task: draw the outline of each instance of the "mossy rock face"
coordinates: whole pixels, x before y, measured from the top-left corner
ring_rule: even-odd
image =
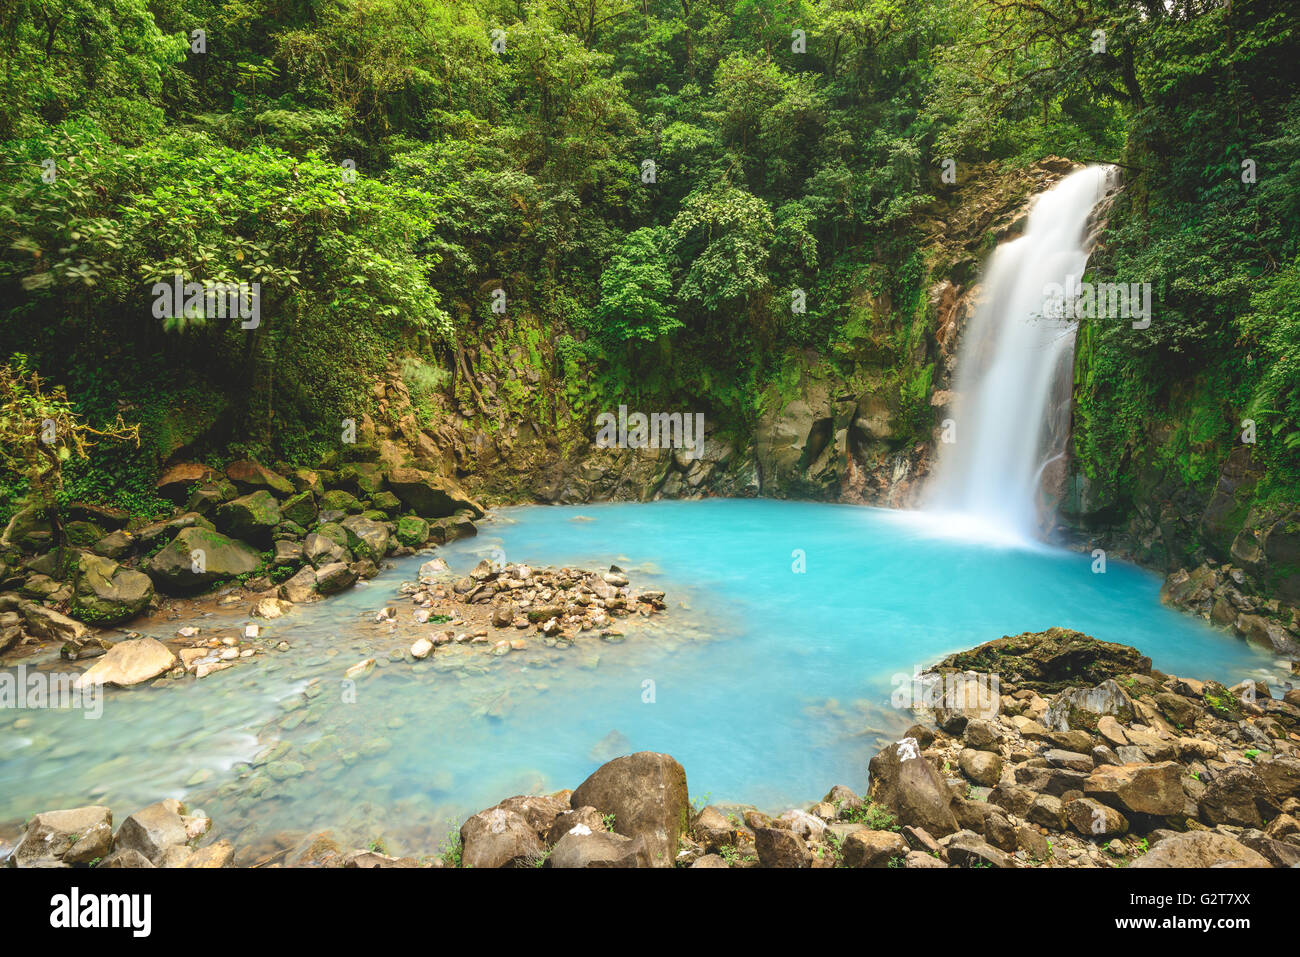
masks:
[[[318,514],[313,494],[309,491],[304,491],[284,501],[280,508],[283,518],[305,528],[314,523]]]
[[[387,491],[382,491],[373,495],[371,502],[372,508],[381,511],[387,516],[392,516],[402,509],[401,501],[392,493]]]
[[[250,542],[260,547],[269,547],[275,530],[282,520],[281,510],[274,496],[266,490],[260,490],[222,505],[217,509],[214,518],[218,529],[224,533]]]
[[[260,555],[249,545],[212,530],[196,527],[183,530],[166,546],[145,564],[144,570],[159,588],[182,593],[198,590],[215,582],[252,573],[260,563]]]
[[[429,524],[421,518],[414,516],[404,516],[397,521],[396,537],[401,545],[414,548],[422,546],[429,539],[430,529]]]
[[[118,624],[136,616],[147,608],[154,595],[154,584],[148,575],[122,566],[110,559],[85,553],[78,563],[71,609],[72,615],[86,622],[103,625]]]
[[[310,492],[316,495],[324,494],[325,486],[321,473],[315,470],[304,468],[294,468],[289,474],[289,479],[299,492]]]
[[[1042,692],[1058,692],[1070,686],[1095,687],[1108,679],[1130,674],[1150,674],[1152,661],[1133,648],[1115,643],[1100,641],[1085,634],[1067,629],[1053,628],[1046,631],[1005,637],[950,656],[942,661],[936,668],[1000,674],[1006,682]]]
[[[319,506],[321,512],[332,511],[340,511],[351,514],[360,513],[363,509],[362,503],[350,492],[340,489],[334,489],[321,496]]]

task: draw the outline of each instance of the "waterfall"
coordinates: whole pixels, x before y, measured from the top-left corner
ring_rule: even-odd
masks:
[[[927,508],[946,523],[959,524],[989,537],[1024,542],[1039,539],[1051,505],[1040,496],[1044,473],[1050,464],[1063,462],[1069,421],[1075,321],[1054,317],[1048,289],[1081,282],[1090,249],[1087,230],[1092,212],[1108,191],[1114,168],[1095,166],[1075,172],[1035,199],[1023,235],[999,245],[986,265],[980,299],[960,343],[954,385],[955,397],[926,498]]]

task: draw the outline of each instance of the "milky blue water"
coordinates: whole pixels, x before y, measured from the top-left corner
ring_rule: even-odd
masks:
[[[350,846],[381,838],[391,851],[433,853],[455,821],[508,795],[576,787],[603,759],[637,750],[668,751],[686,767],[692,796],[778,809],[816,800],[837,782],[862,790],[870,755],[914,719],[889,705],[893,686],[947,654],[1002,636],[1061,625],[1138,648],[1165,672],[1232,682],[1251,675],[1280,681],[1287,663],[1159,604],[1157,576],[1114,560],[1098,575],[1089,555],[986,544],[908,513],[835,505],[754,500],[502,508],[473,538],[437,551],[460,574],[489,554],[508,562],[602,568],[613,560],[627,571],[636,589],[662,588],[670,607],[650,625],[628,627],[622,644],[585,636],[564,651],[530,638],[528,650],[493,659],[482,647],[439,650],[429,661],[389,660],[436,626],[416,624],[394,591],[428,556],[405,559],[367,585],[264,626],[263,654],[221,674],[111,693],[98,721],[67,711],[0,712],[0,822],[18,820],[38,810],[100,801],[122,815],[163,796],[179,796],[213,816],[217,831],[241,844],[266,843],[280,830],[306,835],[326,828]],[[380,661],[349,701],[341,683],[344,668],[369,655]],[[245,606],[198,622],[209,634],[233,633],[246,620]],[[388,603],[400,608],[398,625],[375,625],[374,612]],[[275,747],[275,776],[264,761],[245,763]],[[187,621],[173,621],[151,632],[166,638]],[[291,643],[290,653],[270,650],[280,638]]]

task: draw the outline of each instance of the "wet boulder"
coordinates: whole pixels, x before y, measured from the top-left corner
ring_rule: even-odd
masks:
[[[428,541],[430,533],[429,525],[425,520],[415,516],[404,516],[398,520],[396,530],[396,537],[401,545],[413,548],[417,548],[423,545]]]

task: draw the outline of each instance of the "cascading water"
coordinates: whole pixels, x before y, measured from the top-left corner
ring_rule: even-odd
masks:
[[[956,397],[947,438],[940,445],[935,474],[927,490],[927,508],[948,523],[958,524],[983,536],[1022,542],[1038,540],[1042,532],[1040,489],[1045,466],[1063,457],[1069,416],[1069,393],[1076,322],[1053,317],[1047,289],[1081,281],[1090,249],[1086,232],[1092,212],[1108,191],[1114,168],[1095,165],[1072,174],[1034,201],[1023,236],[998,246],[986,267],[981,300],[961,342],[954,386]]]

